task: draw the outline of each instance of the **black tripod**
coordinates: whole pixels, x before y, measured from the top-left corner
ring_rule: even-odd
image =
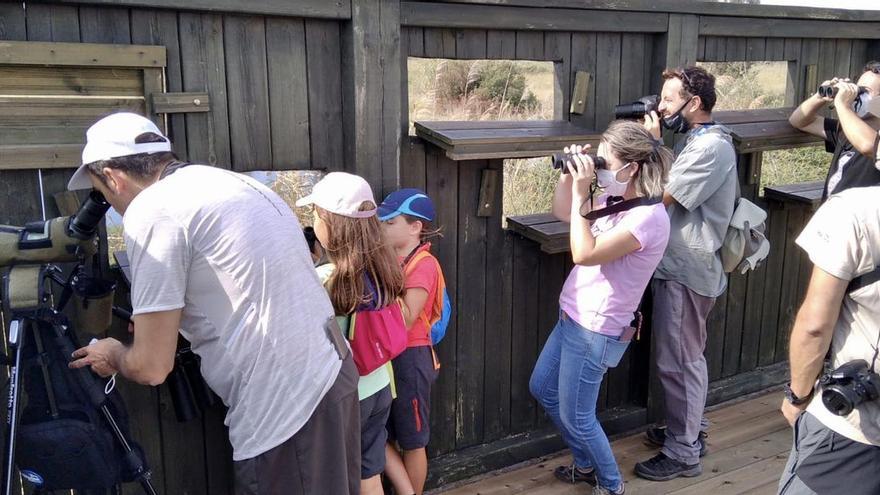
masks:
[[[53,265],[43,265],[39,267],[38,283],[42,288],[42,281],[50,280],[61,286],[63,290],[56,306],[52,307],[47,291],[41,291],[40,301],[36,308],[25,310],[12,309],[8,339],[9,349],[15,353],[14,358],[10,364],[11,371],[7,407],[6,435],[4,449],[3,482],[3,495],[12,495],[13,481],[16,468],[15,455],[21,412],[20,388],[22,384],[23,350],[32,338],[37,352],[42,356],[51,345],[70,361],[77,344],[74,330],[62,312],[71,294],[71,280],[64,280],[59,269]],[[124,452],[124,465],[148,495],[153,495],[157,493],[150,481],[151,474],[139,452],[134,450],[111,410],[109,397],[105,392],[105,384],[87,368],[66,371],[72,374],[91,406],[99,412]],[[47,386],[49,407],[53,416],[57,415],[53,387]],[[41,482],[37,473],[23,471],[21,475],[39,487]],[[50,376],[45,362],[41,362],[43,380],[49,385]]]

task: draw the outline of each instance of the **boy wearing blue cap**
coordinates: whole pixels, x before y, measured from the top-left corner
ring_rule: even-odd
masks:
[[[429,440],[429,415],[431,386],[437,375],[438,366],[433,353],[431,337],[431,322],[437,319],[435,302],[439,296],[442,274],[438,261],[430,252],[430,244],[427,239],[438,234],[439,230],[432,230],[431,225],[435,218],[435,210],[431,199],[419,189],[402,189],[388,195],[378,209],[385,239],[397,252],[405,273],[405,289],[403,311],[408,331],[408,348],[393,361],[397,397],[393,402],[388,424],[389,442],[386,449],[386,474],[399,494],[422,494],[427,473],[427,458],[425,449]],[[397,446],[403,453],[402,458]]]

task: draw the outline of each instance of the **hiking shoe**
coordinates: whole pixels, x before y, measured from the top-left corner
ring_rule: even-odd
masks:
[[[592,491],[592,495],[623,495],[625,492],[625,484],[621,484],[620,491],[612,491],[606,488],[598,486],[595,486]]]
[[[662,453],[661,453],[646,461],[636,463],[634,471],[637,476],[653,481],[667,481],[681,476],[688,477],[694,477],[699,476],[702,472],[702,467],[700,463],[692,465],[688,465],[669,457]]]
[[[577,469],[573,463],[570,465],[557,467],[554,471],[554,476],[561,481],[571,484],[576,484],[582,482],[595,486],[597,483],[595,474],[595,470],[591,468],[585,471],[578,468]]]
[[[666,427],[659,427],[649,428],[645,433],[646,440],[652,445],[659,447],[663,447],[666,437]],[[705,431],[700,431],[698,435],[698,441],[700,444],[700,457],[704,457],[708,453],[707,442],[708,433]]]

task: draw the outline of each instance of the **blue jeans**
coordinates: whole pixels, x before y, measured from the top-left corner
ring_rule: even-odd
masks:
[[[530,391],[543,407],[561,433],[562,437],[573,453],[575,465],[581,469],[595,468],[599,485],[610,490],[616,490],[622,485],[623,481],[607,437],[596,417],[597,398],[603,377],[608,369],[617,366],[629,344],[586,329],[563,314],[541,351],[530,380]]]

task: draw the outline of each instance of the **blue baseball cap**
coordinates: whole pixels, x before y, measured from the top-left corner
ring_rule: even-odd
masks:
[[[406,188],[394,192],[388,195],[378,207],[379,221],[386,221],[399,215],[404,214],[416,217],[430,222],[434,220],[435,216],[435,211],[433,203],[429,197],[421,190],[413,188]]]

